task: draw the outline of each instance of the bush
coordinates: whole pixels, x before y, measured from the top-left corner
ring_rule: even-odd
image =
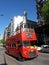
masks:
[[[4,40],[0,40],[0,44],[3,43],[1,44],[6,44],[6,41]]]

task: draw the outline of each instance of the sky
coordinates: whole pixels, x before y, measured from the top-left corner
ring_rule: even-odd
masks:
[[[0,0],[0,15],[3,14],[3,16],[0,16],[0,34],[2,34],[7,26],[10,22],[13,17],[16,16],[23,16],[23,12],[26,11],[27,12],[27,16],[29,20],[36,21],[37,23],[37,19],[36,8],[36,0]]]

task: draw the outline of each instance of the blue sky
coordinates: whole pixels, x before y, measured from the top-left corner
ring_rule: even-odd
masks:
[[[36,3],[35,5],[36,1],[34,0],[0,0],[0,14],[3,14],[5,16],[0,16],[0,34],[3,33],[6,27],[9,23],[11,19],[15,16],[19,16],[18,15],[22,16],[25,9],[27,11],[28,19],[35,21],[37,21],[36,8]]]

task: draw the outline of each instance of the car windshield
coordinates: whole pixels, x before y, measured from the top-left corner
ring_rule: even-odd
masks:
[[[45,46],[47,47],[43,47],[45,48],[49,48],[49,46]]]

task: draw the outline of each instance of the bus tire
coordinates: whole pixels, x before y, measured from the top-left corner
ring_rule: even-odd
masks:
[[[25,60],[19,52],[18,54],[18,60],[20,61],[24,61]]]

